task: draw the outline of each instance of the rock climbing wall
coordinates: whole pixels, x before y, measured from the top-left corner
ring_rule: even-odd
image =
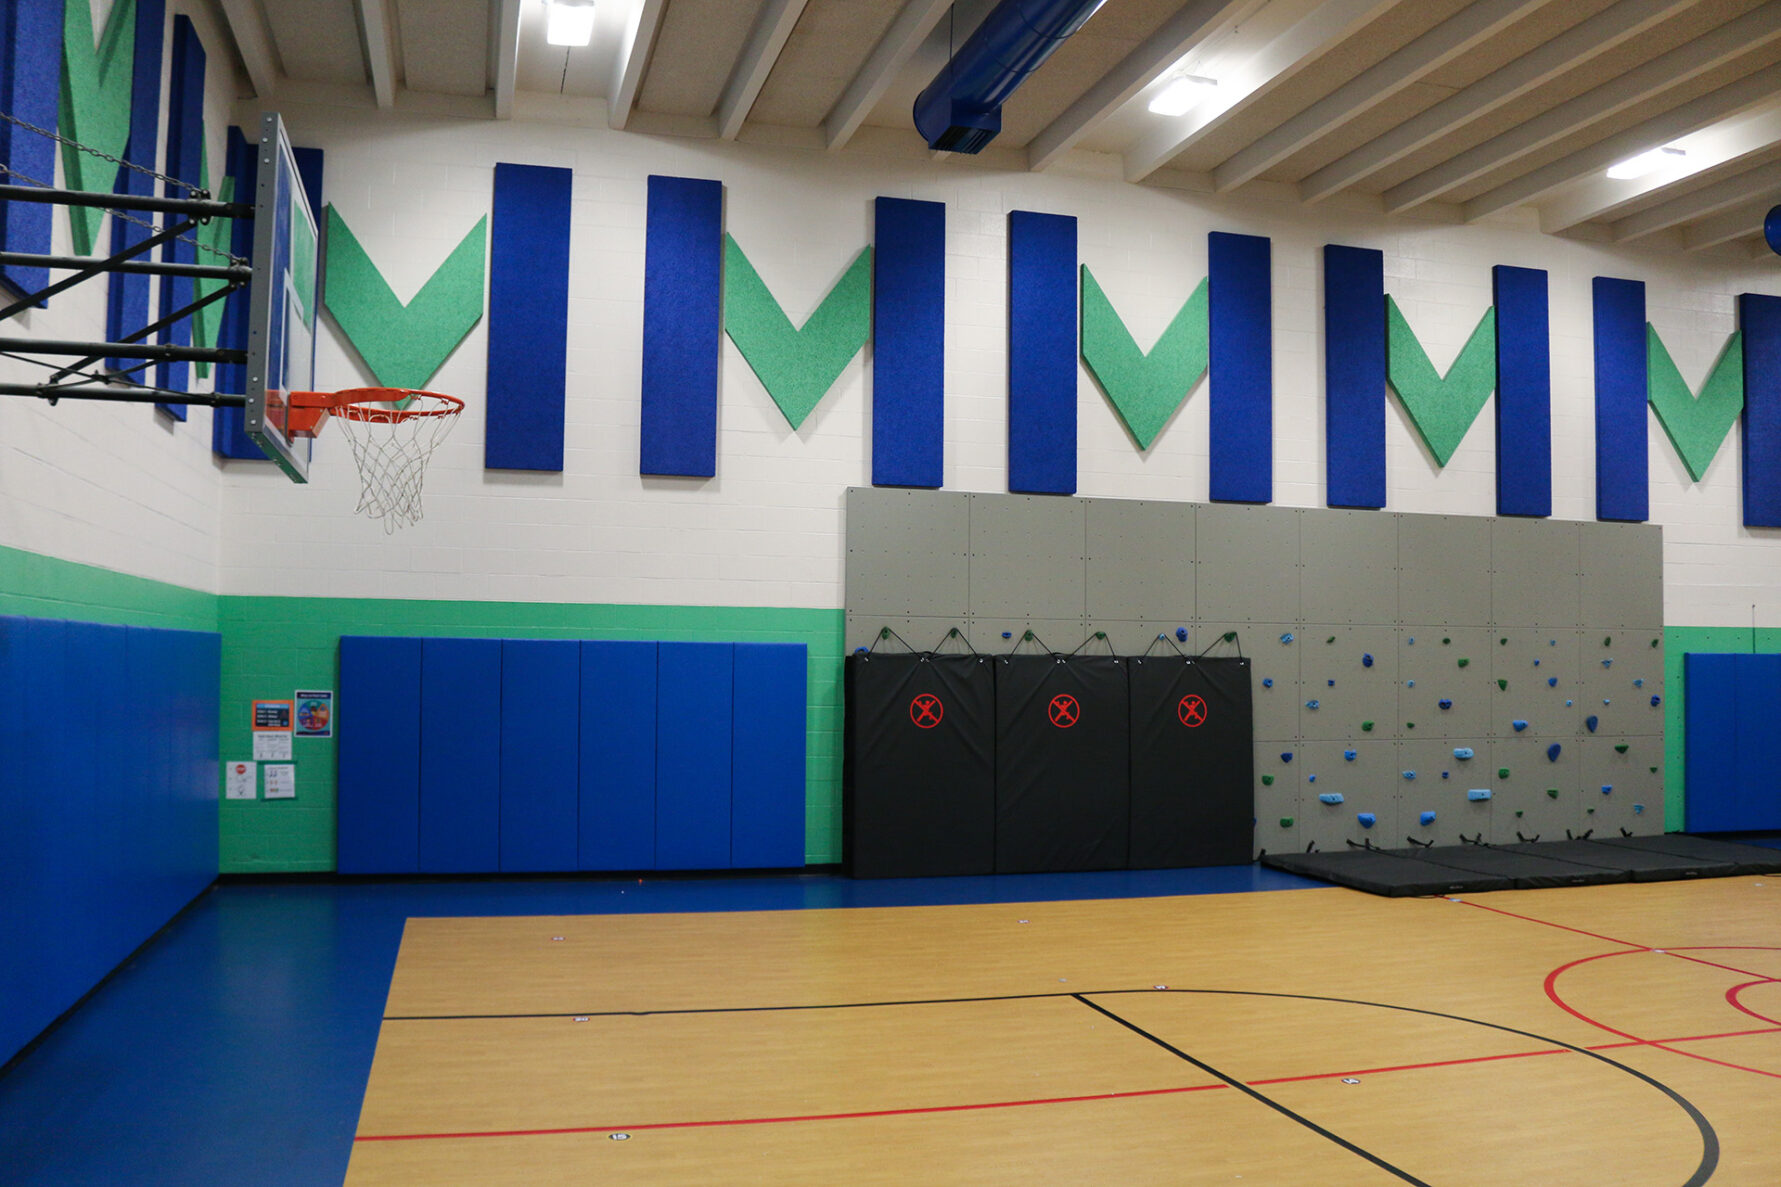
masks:
[[[1007,652],[1030,630],[1051,649],[1069,652],[1099,630],[1119,654],[1139,654],[1162,634],[1189,652],[1242,653],[1255,658],[1256,851],[1341,849],[1350,841],[1387,847],[1474,838],[1493,842],[1663,831],[1662,529],[1648,525],[854,488],[847,491],[846,645],[870,646],[884,625],[921,650],[957,626],[979,652]]]

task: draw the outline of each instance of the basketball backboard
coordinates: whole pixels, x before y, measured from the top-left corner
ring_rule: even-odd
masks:
[[[289,430],[289,392],[310,390],[313,386],[319,242],[318,224],[300,179],[292,150],[278,113],[265,114],[259,132],[249,323],[245,431],[296,482],[306,482],[313,441],[308,435]]]

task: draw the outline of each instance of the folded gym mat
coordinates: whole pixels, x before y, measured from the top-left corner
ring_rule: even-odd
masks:
[[[1605,868],[1598,864],[1588,864],[1566,859],[1563,855],[1549,852],[1552,842],[1511,846],[1463,845],[1414,850],[1415,855],[1425,862],[1505,880],[1509,885],[1492,888],[1529,889],[1618,883],[1633,880],[1629,870]],[[1387,852],[1402,854],[1412,852],[1400,849]]]
[[[1507,851],[1537,854],[1547,858],[1610,870],[1625,871],[1634,882],[1678,880],[1710,876],[1727,876],[1734,872],[1730,864],[1650,850],[1611,846],[1592,840],[1567,840],[1503,846]]]
[[[1781,873],[1781,851],[1765,847],[1681,834],[1600,839],[1599,843],[1610,847],[1639,850],[1671,855],[1676,857],[1732,866],[1731,870],[1720,872],[1727,876],[1733,876]]]
[[[1268,854],[1260,859],[1265,866],[1384,896],[1397,897],[1474,892],[1512,888],[1512,882],[1506,877],[1439,865],[1393,851],[1355,849],[1339,852]]]

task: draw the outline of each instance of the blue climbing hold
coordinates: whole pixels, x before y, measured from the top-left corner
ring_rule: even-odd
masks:
[[[1294,639],[1293,633],[1289,632],[1281,633],[1280,641],[1283,645],[1292,643]]]
[[[1539,659],[1533,660],[1533,666],[1540,666],[1541,662]]]
[[[1415,686],[1415,680],[1411,679],[1406,682],[1407,687],[1414,688]]]
[[[1550,639],[1549,642],[1549,646],[1556,646],[1556,639]]]
[[[1407,641],[1409,645],[1414,645],[1415,641],[1415,637],[1409,637]]]
[[[1450,778],[1450,772],[1446,771],[1442,771],[1441,779],[1446,780]]]
[[[854,653],[857,655],[865,655],[869,654],[869,649],[865,647],[857,647]]]
[[[1586,727],[1590,733],[1594,733],[1598,725],[1598,718],[1593,715],[1589,715],[1585,720]]]
[[[1460,747],[1454,749],[1453,754],[1456,759],[1465,760],[1469,760],[1475,756],[1475,751],[1469,747]]]
[[[1546,752],[1549,762],[1556,762],[1562,751],[1562,746],[1558,743],[1554,742],[1548,747]]]
[[[1612,790],[1613,790],[1611,785],[1602,785],[1601,790],[1604,795],[1611,794]]]
[[[1525,730],[1528,724],[1526,720],[1519,719],[1512,720],[1512,726],[1515,732],[1519,733]]]
[[[1557,677],[1548,677],[1548,683],[1549,687],[1556,687],[1558,681]]]
[[[1000,634],[1003,639],[1011,639],[1011,631],[1005,631]]]
[[[1376,822],[1376,815],[1372,813],[1360,813],[1356,815],[1358,821],[1363,828],[1372,828]]]
[[[1566,707],[1573,707],[1575,701],[1568,699],[1565,701]]]
[[[1633,809],[1635,815],[1642,815],[1645,806],[1641,804],[1634,804]]]
[[[1330,679],[1326,682],[1328,687],[1334,687],[1335,683],[1334,679]]]
[[[1636,688],[1642,688],[1644,683],[1643,678],[1636,678],[1633,682],[1633,686]]]
[[[1374,666],[1374,657],[1369,653],[1364,653],[1362,659],[1363,666],[1369,668]]]
[[[1344,796],[1340,793],[1321,793],[1318,798],[1321,803],[1328,805],[1338,805],[1344,802]]]
[[[1433,823],[1436,819],[1436,813],[1433,811],[1423,811],[1420,815],[1419,819],[1421,825],[1425,827]]]
[[[1651,695],[1650,702],[1651,706],[1656,707],[1661,704],[1661,697],[1657,695]]]
[[[1402,777],[1408,781],[1413,781],[1417,776],[1417,772],[1414,770],[1406,770],[1402,772]]]
[[[1492,797],[1492,791],[1488,789],[1470,789],[1467,794],[1468,801],[1474,802],[1489,801]]]
[[[1320,703],[1317,699],[1307,700],[1305,704],[1307,709],[1315,711],[1319,708]]]
[[[1312,774],[1308,776],[1308,783],[1315,783],[1317,779],[1317,774]]]
[[[1441,699],[1438,703],[1440,710],[1451,710],[1453,702],[1449,699]]]
[[[1611,698],[1604,698],[1603,701],[1604,706],[1611,705]]]
[[[1344,756],[1345,760],[1352,762],[1356,760],[1357,756],[1357,751],[1352,748],[1344,750]]]
[[[1188,639],[1188,630],[1184,627],[1178,627],[1175,632],[1177,640],[1184,642]]]
[[[1280,756],[1283,763],[1290,763],[1293,758],[1292,752],[1283,752]]]
[[[1604,658],[1601,662],[1603,667],[1607,668],[1611,667],[1613,661],[1612,658]]]
[[[1274,682],[1272,678],[1264,678],[1263,683],[1264,688],[1270,688],[1273,686]]]

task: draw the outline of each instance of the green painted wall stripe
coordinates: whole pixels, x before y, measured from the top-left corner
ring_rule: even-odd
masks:
[[[218,629],[217,595],[0,545],[0,614],[103,623],[214,631]]]

